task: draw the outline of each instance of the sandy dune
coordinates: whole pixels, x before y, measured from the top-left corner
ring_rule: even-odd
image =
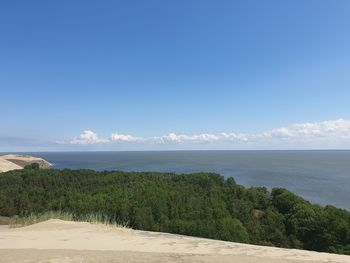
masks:
[[[22,167],[18,165],[16,165],[16,164],[5,159],[0,156],[0,172],[4,172],[12,170],[21,169],[22,169]]]
[[[52,164],[41,158],[31,156],[17,155],[13,154],[10,154],[6,155],[0,155],[0,173],[2,172],[6,172],[12,170],[22,169],[27,165],[33,163],[38,163],[41,168],[47,168],[51,166]]]
[[[307,262],[311,263],[322,262],[337,262],[341,263],[350,262],[350,256],[338,255],[297,250],[265,247],[213,240],[161,233],[114,228],[105,226],[79,222],[70,222],[58,220],[51,220],[24,228],[9,228],[5,226],[0,226],[0,262],[152,262],[213,262],[274,263],[278,262],[295,263]]]

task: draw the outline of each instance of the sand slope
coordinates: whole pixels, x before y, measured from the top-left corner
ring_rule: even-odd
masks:
[[[22,169],[24,169],[21,166],[17,165],[16,164],[5,159],[0,156],[0,172],[6,172],[11,170]]]
[[[152,262],[236,262],[251,263],[255,262],[264,263],[270,262],[274,263],[279,262],[296,263],[307,262],[311,263],[322,262],[337,262],[341,263],[350,262],[350,256],[338,255],[297,250],[266,247],[250,245],[177,235],[114,228],[105,226],[79,222],[70,222],[58,220],[50,220],[45,222],[22,228],[11,228],[0,226],[0,262]]]

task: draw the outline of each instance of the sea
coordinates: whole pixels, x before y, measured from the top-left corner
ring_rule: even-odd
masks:
[[[314,150],[310,151],[166,151],[104,152],[39,152],[30,154],[41,157],[54,164],[53,169],[69,168],[74,169],[85,168],[99,171],[106,170],[133,171],[149,171],[182,173],[205,172],[212,172],[220,174],[226,178],[233,177],[237,183],[246,187],[263,186],[270,190],[275,187],[285,188],[299,195],[313,203],[324,206],[330,204],[350,211],[350,151],[342,150]]]

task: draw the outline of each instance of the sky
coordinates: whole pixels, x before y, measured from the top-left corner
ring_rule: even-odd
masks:
[[[322,149],[350,149],[350,1],[344,0],[274,0],[210,1],[206,0],[92,1],[85,0],[65,1],[31,1],[1,0],[0,8],[0,152],[33,151],[139,150]]]

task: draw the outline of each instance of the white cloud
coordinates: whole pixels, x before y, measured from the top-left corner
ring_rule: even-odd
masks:
[[[339,119],[321,122],[305,123],[300,123],[274,129],[259,133],[228,133],[224,132],[220,133],[204,133],[191,135],[171,133],[163,136],[147,137],[141,137],[125,134],[114,133],[107,139],[99,138],[96,133],[90,130],[86,130],[76,138],[62,143],[75,144],[107,144],[125,142],[136,144],[158,145],[184,145],[199,144],[212,145],[214,149],[216,145],[225,145],[225,147],[237,145],[248,145],[259,148],[259,146],[280,145],[282,149],[286,145],[297,147],[305,145],[314,146],[320,146],[345,145],[350,145],[350,120]]]
[[[136,142],[141,141],[144,139],[141,137],[136,137],[131,135],[127,135],[115,133],[113,135],[112,133],[110,140],[116,142]]]
[[[168,142],[210,142],[215,141],[219,139],[219,136],[214,134],[208,134],[188,135],[184,135],[182,134],[178,135],[174,133],[170,133],[170,134],[160,137],[160,140],[165,143]]]
[[[223,140],[227,140],[233,142],[245,142],[249,141],[249,135],[244,133],[221,133],[222,138]]]
[[[85,145],[90,144],[103,144],[115,142],[138,142],[143,140],[143,138],[141,137],[137,137],[130,135],[120,134],[116,133],[112,134],[111,135],[109,139],[101,138],[99,138],[97,134],[94,132],[90,130],[84,130],[79,136],[74,138],[70,140],[62,140],[56,141],[56,143],[61,144]]]
[[[68,142],[71,144],[92,144],[107,143],[110,141],[106,139],[100,139],[97,135],[97,134],[90,130],[85,130],[85,131],[76,138],[75,138]]]
[[[213,143],[217,142],[238,143],[262,143],[277,142],[284,143],[289,141],[292,142],[298,142],[302,143],[304,142],[313,143],[311,142],[319,143],[327,141],[332,142],[336,141],[341,142],[346,142],[350,143],[350,120],[339,119],[337,120],[309,123],[302,123],[294,124],[290,126],[277,128],[260,133],[251,134],[245,133],[214,133],[212,134],[206,133],[195,135],[188,135],[171,133],[165,136],[157,137],[164,143],[170,142],[174,143],[195,142],[206,142]]]
[[[303,123],[295,124],[290,126],[271,130],[263,133],[256,136],[257,138],[268,139],[282,139],[305,140],[326,140],[324,139],[333,140],[350,140],[350,120],[339,119],[337,120],[327,121],[311,123]]]
[[[154,137],[164,143],[171,142],[177,143],[190,142],[197,143],[204,142],[208,143],[212,142],[225,141],[247,141],[247,135],[246,135],[242,133],[238,134],[232,133],[220,133],[214,134],[206,133],[194,135],[189,135],[170,133],[170,134],[160,137]]]

